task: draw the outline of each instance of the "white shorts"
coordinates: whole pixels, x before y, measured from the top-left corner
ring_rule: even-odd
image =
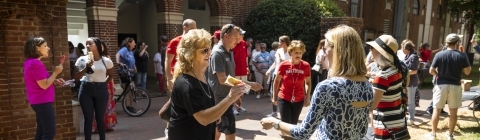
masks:
[[[461,107],[462,101],[462,89],[460,85],[456,85],[444,84],[442,85],[435,85],[432,91],[433,93],[432,101],[433,103],[433,108],[438,109],[443,109],[445,106],[445,104],[448,104],[449,108],[452,109],[456,109],[460,107]]]

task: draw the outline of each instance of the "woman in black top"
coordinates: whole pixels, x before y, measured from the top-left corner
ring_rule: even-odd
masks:
[[[214,140],[215,130],[215,122],[218,122],[221,116],[228,108],[232,104],[242,95],[245,89],[245,85],[243,83],[235,85],[230,91],[229,96],[224,99],[215,106],[214,94],[207,83],[203,72],[206,70],[211,51],[210,47],[211,43],[211,35],[206,31],[202,29],[194,29],[185,34],[179,44],[177,50],[177,60],[174,73],[174,83],[171,98],[171,114],[168,135],[169,140],[191,140],[195,139],[210,140]]]
[[[146,81],[148,65],[149,55],[147,51],[145,50],[149,47],[143,42],[139,42],[136,50],[134,54],[135,60],[135,65],[137,69],[136,77],[136,81],[137,87],[142,87],[140,88],[146,89]]]

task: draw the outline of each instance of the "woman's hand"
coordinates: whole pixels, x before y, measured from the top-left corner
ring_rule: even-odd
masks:
[[[245,84],[247,84],[251,86],[251,90],[256,91],[263,89],[262,85],[258,83],[254,82],[245,82]]]
[[[304,107],[308,107],[310,104],[310,99],[305,99],[304,102]]]
[[[93,66],[93,62],[95,61],[91,60],[86,64],[86,67],[91,68]]]
[[[370,124],[373,129],[374,125],[374,118],[373,120],[374,116],[373,118],[374,114],[373,116],[373,111],[369,111]]]
[[[277,106],[277,101],[278,99],[274,97],[273,96],[271,101],[273,105]]]
[[[65,82],[66,81],[62,78],[59,78],[54,80],[54,85],[58,86],[62,86]]]
[[[275,122],[279,120],[278,119],[271,117],[266,117],[268,118],[263,118],[260,123],[261,123],[263,129],[268,130],[272,128],[273,128]]]
[[[246,87],[242,82],[241,84],[237,84],[232,87],[230,91],[229,96],[235,99],[235,100],[239,98],[239,97],[243,95]]]

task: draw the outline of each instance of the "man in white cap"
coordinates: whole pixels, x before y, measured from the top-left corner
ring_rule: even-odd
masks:
[[[436,54],[432,62],[431,66],[429,70],[430,74],[437,78],[435,85],[433,89],[433,96],[432,98],[434,111],[431,119],[432,121],[432,131],[429,135],[430,138],[436,138],[436,132],[439,119],[440,111],[444,108],[445,104],[448,104],[450,114],[449,121],[449,130],[446,134],[447,139],[453,139],[453,133],[457,120],[457,112],[462,103],[461,73],[463,71],[467,75],[469,75],[471,71],[470,63],[466,54],[457,50],[459,48],[461,40],[460,41],[461,36],[456,34],[449,34],[446,38],[446,50],[440,52]]]

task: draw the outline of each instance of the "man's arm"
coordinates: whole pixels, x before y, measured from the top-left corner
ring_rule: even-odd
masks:
[[[464,71],[465,75],[469,75],[471,71],[471,66],[467,66],[469,67],[463,68],[463,73]]]
[[[171,69],[171,66],[170,65],[173,60],[174,56],[174,55],[167,53],[166,53],[165,68],[165,72],[166,72],[165,74],[167,78],[167,80],[171,80],[172,78],[172,74],[170,73]]]

